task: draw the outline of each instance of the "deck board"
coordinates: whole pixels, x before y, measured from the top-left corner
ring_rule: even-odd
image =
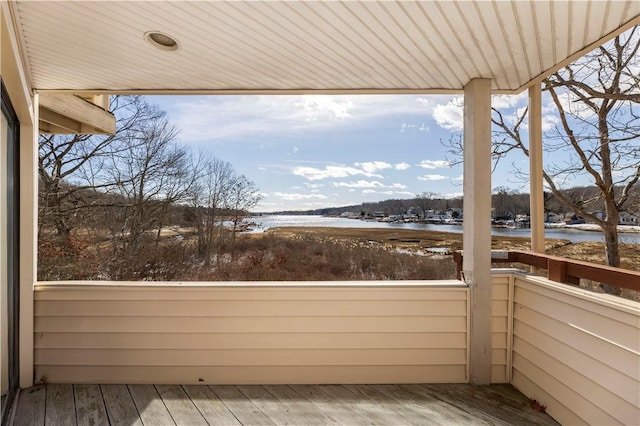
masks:
[[[340,425],[341,423],[325,413],[311,402],[289,387],[277,385],[278,386],[264,386],[266,390],[276,397],[286,407],[287,411],[295,413],[297,418],[302,420],[296,424],[301,426],[306,425]]]
[[[237,426],[242,425],[232,413],[209,387],[201,385],[184,385],[183,388],[191,400],[198,409],[209,425],[214,426]]]
[[[80,425],[103,426],[109,426],[109,422],[102,394],[99,385],[74,385],[74,395],[77,423]]]
[[[271,426],[276,425],[262,411],[235,386],[210,386],[211,389],[220,399],[234,414],[241,424],[246,425]]]
[[[238,389],[249,399],[274,423],[278,425],[296,425],[303,421],[303,420],[285,408],[281,401],[269,392],[262,386],[254,386],[246,385],[244,386],[238,386]]]
[[[357,413],[361,416],[366,418],[375,424],[382,424],[405,425],[411,424],[401,420],[398,416],[385,410],[377,404],[341,385],[325,385],[320,387],[321,390],[346,403]]]
[[[434,399],[418,398],[412,398],[407,392],[403,391],[394,385],[375,385],[371,387],[384,395],[388,400],[393,401],[396,410],[402,413],[403,417],[413,424],[422,422],[428,418],[431,425],[449,425],[453,424],[462,425],[472,425],[472,421],[467,422],[465,418],[459,414],[451,416],[449,407],[443,404],[434,403]]]
[[[66,425],[128,425],[132,426],[155,425],[313,425],[340,424],[352,426],[377,424],[491,425],[558,425],[551,417],[533,409],[530,401],[509,385],[475,386],[463,384],[399,385],[185,385],[49,385],[21,390],[19,397],[13,425],[26,426]]]
[[[126,385],[100,385],[107,413],[111,426],[143,426],[142,422],[131,395]]]
[[[45,424],[50,425],[66,425],[77,424],[73,387],[73,385],[67,384],[53,384],[47,386],[47,390],[45,416]]]
[[[192,401],[185,392],[180,385],[156,385],[155,387],[176,424],[181,424],[193,426],[208,426],[206,421]]]
[[[165,426],[173,426],[176,424],[160,396],[153,385],[129,385],[128,387],[141,419],[144,425]]]
[[[372,424],[369,420],[361,416],[348,405],[343,403],[338,399],[321,390],[319,385],[290,385],[291,388],[310,401],[332,418],[337,419],[343,424],[358,426]]]
[[[45,419],[46,395],[47,389],[45,385],[41,385],[26,389],[25,389],[20,392],[15,415],[15,418],[21,421],[14,424],[18,425],[22,424],[29,425],[44,425]]]

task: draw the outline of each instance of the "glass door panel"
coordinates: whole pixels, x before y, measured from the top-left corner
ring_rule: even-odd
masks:
[[[10,102],[4,86],[0,79],[1,97],[0,146],[0,365],[1,424],[5,425],[8,421],[9,408],[15,396],[18,386],[18,298],[19,292],[18,269],[18,166],[19,123]]]

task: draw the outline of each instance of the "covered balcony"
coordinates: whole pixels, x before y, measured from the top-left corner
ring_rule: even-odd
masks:
[[[2,194],[10,203],[2,212],[7,232],[2,240],[3,318],[3,358],[10,360],[3,374],[3,424],[191,424],[406,423],[637,424],[640,420],[640,303],[571,286],[581,277],[640,290],[640,273],[589,265],[544,256],[540,80],[574,59],[640,22],[640,3],[633,1],[381,2],[46,2],[12,1],[1,3],[3,112],[3,163],[10,163]],[[36,280],[38,132],[107,133],[113,131],[113,116],[108,113],[109,94],[315,94],[464,93],[464,206],[464,249],[458,281],[202,283],[198,282],[38,282]],[[513,269],[492,269],[490,226],[491,202],[491,94],[518,94],[529,90],[529,136],[531,155],[532,254],[498,255],[548,270],[548,277]]]

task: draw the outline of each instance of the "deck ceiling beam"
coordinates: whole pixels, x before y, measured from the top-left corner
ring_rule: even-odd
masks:
[[[40,115],[39,126],[41,133],[80,134],[112,134],[116,131],[115,116],[101,107],[87,100],[73,94],[46,94],[44,93],[40,95]]]

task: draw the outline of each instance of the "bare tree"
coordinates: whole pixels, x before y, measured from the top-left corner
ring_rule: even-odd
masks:
[[[232,257],[235,257],[235,250],[236,234],[239,220],[241,220],[241,214],[254,207],[260,201],[261,197],[255,184],[243,175],[236,175],[230,185],[229,203],[233,216],[232,249],[231,247]]]
[[[619,215],[632,195],[632,191],[640,178],[640,53],[640,30],[637,26],[543,80],[543,88],[550,98],[553,106],[557,112],[557,121],[551,130],[545,132],[544,149],[547,154],[543,176],[546,184],[552,193],[573,213],[589,220],[600,227],[604,235],[606,250],[606,265],[620,266],[618,235]],[[497,159],[505,157],[512,151],[519,151],[529,157],[528,143],[521,133],[526,123],[527,109],[523,110],[513,116],[506,116],[499,110],[493,109],[492,121],[496,127],[493,140],[493,153]],[[589,179],[597,189],[596,193],[582,192],[589,197],[568,194],[563,188],[566,182],[573,182],[575,178]],[[604,217],[593,212],[590,207],[597,203],[603,206]],[[604,291],[616,293],[616,289],[606,286]]]
[[[126,254],[133,255],[138,252],[141,235],[151,230],[156,230],[156,242],[158,241],[169,207],[184,198],[188,188],[187,169],[188,152],[185,147],[176,142],[177,131],[169,121],[163,111],[157,110],[152,117],[142,123],[137,131],[120,140],[121,147],[111,155],[103,166],[109,176],[108,181],[113,183],[108,191],[118,194],[122,203],[115,207],[121,216],[119,234],[123,250]]]
[[[194,210],[195,226],[198,238],[198,252],[204,259],[207,265],[210,261],[217,242],[219,255],[221,249],[223,237],[223,212],[228,204],[230,189],[235,173],[230,163],[213,157],[201,155],[192,169],[194,184],[190,192],[190,201]]]
[[[61,135],[45,134],[40,136],[38,165],[39,179],[39,213],[40,229],[45,222],[51,223],[55,228],[59,237],[66,243],[69,238],[79,211],[97,205],[95,197],[87,196],[93,192],[103,190],[113,184],[105,179],[103,167],[105,160],[118,153],[123,149],[122,140],[132,140],[131,135],[136,133],[149,120],[154,118],[159,112],[137,96],[117,96],[112,98],[111,110],[116,116],[116,133],[108,136],[96,135]]]

